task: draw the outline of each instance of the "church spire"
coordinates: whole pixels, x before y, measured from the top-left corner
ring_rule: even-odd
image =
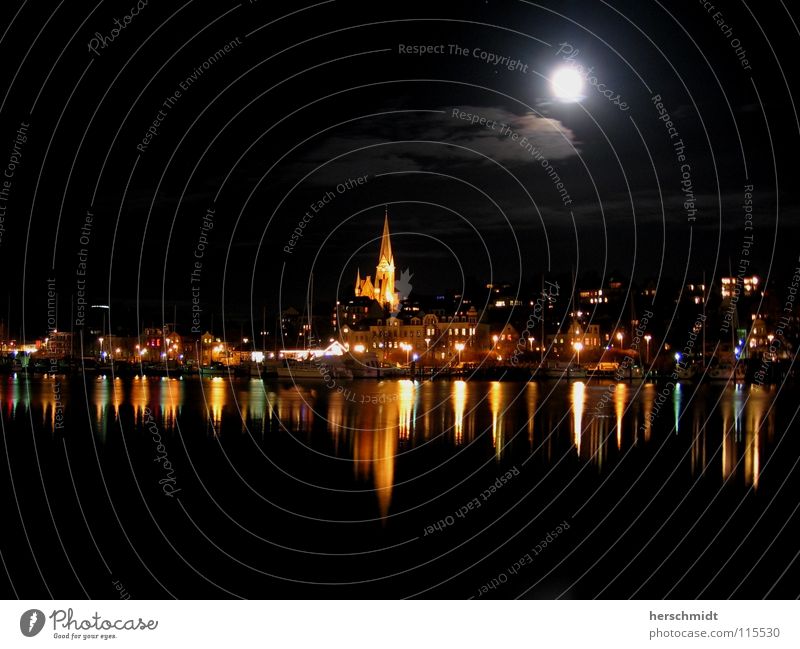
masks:
[[[388,263],[393,265],[393,256],[391,246],[388,218],[388,206],[385,207],[385,217],[382,237],[381,240],[381,246],[379,256],[379,265],[384,258]]]
[[[388,205],[386,209],[380,250],[374,283],[369,275],[362,281],[359,268],[356,276],[355,293],[356,297],[369,297],[377,301],[385,307],[389,308],[393,311],[397,309],[399,302],[399,296],[395,289],[395,270],[388,220]]]

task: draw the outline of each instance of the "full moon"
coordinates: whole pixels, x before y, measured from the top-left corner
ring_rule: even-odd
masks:
[[[557,70],[552,77],[551,82],[552,88],[555,96],[563,101],[570,102],[576,102],[583,98],[582,92],[583,88],[583,79],[579,72],[573,68],[569,67],[564,67]]]

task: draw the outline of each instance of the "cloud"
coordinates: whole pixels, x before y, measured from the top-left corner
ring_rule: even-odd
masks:
[[[537,161],[536,154],[548,159],[553,165],[579,155],[578,143],[573,132],[555,119],[528,113],[519,115],[499,107],[458,106],[435,112],[406,113],[383,116],[355,125],[356,133],[342,133],[318,141],[302,161],[293,163],[290,173],[296,180],[311,172],[307,182],[318,185],[335,184],[353,176],[408,171],[437,171],[444,163],[461,162],[467,164],[492,165],[490,159],[513,168]]]
[[[480,150],[499,162],[509,163],[518,162],[530,162],[532,158],[530,148],[534,148],[544,157],[553,162],[566,159],[578,155],[579,151],[574,133],[558,120],[529,113],[518,115],[501,108],[487,108],[471,106],[465,106],[449,110],[445,117],[451,126],[457,119],[461,124],[454,135],[455,143]],[[482,121],[487,125],[473,124],[476,118]],[[469,115],[469,122],[457,116]]]

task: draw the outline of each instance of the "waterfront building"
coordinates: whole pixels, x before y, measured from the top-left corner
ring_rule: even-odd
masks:
[[[45,339],[45,352],[48,357],[59,358],[64,358],[72,355],[72,346],[73,336],[72,332],[56,331],[55,330],[50,333],[49,337]]]

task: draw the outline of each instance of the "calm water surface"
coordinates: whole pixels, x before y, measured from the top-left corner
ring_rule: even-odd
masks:
[[[13,586],[21,597],[114,597],[111,581],[120,580],[133,597],[395,597],[419,595],[431,597],[724,597],[797,596],[792,517],[798,501],[793,469],[799,448],[791,422],[798,402],[796,389],[596,382],[354,381],[335,387],[254,379],[70,379],[2,377],[0,384],[4,445],[4,508],[9,531],[1,545]]]

